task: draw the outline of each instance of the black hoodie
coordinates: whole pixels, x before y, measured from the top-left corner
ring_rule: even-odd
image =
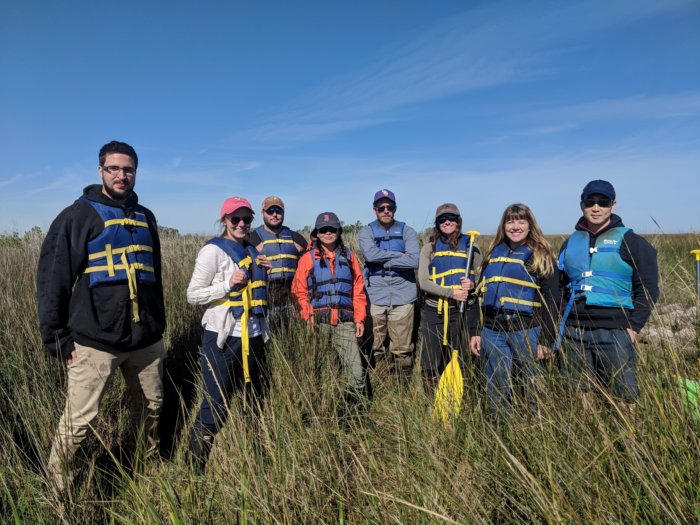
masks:
[[[643,238],[630,230],[624,235],[620,254],[621,258],[633,268],[632,282],[633,310],[628,310],[608,307],[590,306],[582,299],[576,301],[567,320],[567,325],[593,329],[597,328],[614,329],[623,329],[631,327],[635,332],[639,332],[646,323],[651,313],[653,304],[658,300],[659,295],[658,280],[659,282],[657,255],[653,246]],[[589,232],[591,248],[595,245],[596,237],[612,228],[624,226],[619,216],[612,214],[610,224],[595,234],[591,233],[583,216],[574,228],[579,231]],[[564,288],[564,300],[568,302],[569,292],[565,287],[569,281],[568,276],[563,270],[560,274]],[[567,244],[568,240],[562,246],[562,252]]]
[[[156,284],[139,283],[137,288],[140,322],[133,322],[129,288],[128,283],[89,287],[89,279],[84,273],[88,259],[87,244],[104,230],[103,221],[92,205],[77,199],[72,205],[63,210],[53,222],[42,245],[36,278],[38,311],[42,339],[46,349],[52,355],[66,359],[74,349],[74,341],[82,345],[104,350],[130,351],[146,347],[161,339],[165,326],[165,316],[161,275],[161,253],[156,221],[152,211],[144,209],[154,245],[153,256]],[[121,205],[102,193],[102,185],[92,185],[84,188],[83,197],[108,206],[122,208],[128,218],[139,201],[135,192]]]

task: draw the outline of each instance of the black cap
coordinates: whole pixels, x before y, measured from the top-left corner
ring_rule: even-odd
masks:
[[[340,222],[336,214],[332,212],[323,212],[317,216],[315,223],[314,231],[324,227],[332,227],[338,229],[342,228]]]
[[[592,195],[597,194],[605,196],[614,201],[616,197],[615,189],[611,183],[607,181],[603,180],[595,180],[588,183],[584,188],[581,195],[581,201],[588,197]]]

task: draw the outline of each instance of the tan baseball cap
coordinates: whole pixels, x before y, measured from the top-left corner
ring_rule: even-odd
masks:
[[[273,206],[278,206],[284,210],[284,204],[281,198],[274,196],[269,196],[264,199],[262,206],[262,210],[266,210]]]
[[[461,215],[459,209],[455,204],[451,203],[444,203],[437,207],[435,216],[436,218],[444,214],[448,214]]]

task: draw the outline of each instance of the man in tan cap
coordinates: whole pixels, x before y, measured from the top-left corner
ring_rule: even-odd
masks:
[[[307,248],[307,241],[298,233],[283,225],[284,219],[284,204],[281,198],[274,196],[267,196],[262,203],[262,215],[264,224],[255,229],[250,236],[250,243],[254,245],[260,253],[265,255],[271,264],[271,268],[268,272],[268,319],[272,329],[276,324],[288,320],[292,315],[290,292],[291,283],[295,273],[299,257]]]

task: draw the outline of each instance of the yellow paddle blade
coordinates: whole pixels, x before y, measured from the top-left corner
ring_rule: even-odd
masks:
[[[461,409],[463,395],[464,391],[463,378],[461,369],[459,363],[457,350],[453,350],[451,359],[442,374],[439,381],[436,393],[434,405],[434,414],[444,422],[457,416]]]

